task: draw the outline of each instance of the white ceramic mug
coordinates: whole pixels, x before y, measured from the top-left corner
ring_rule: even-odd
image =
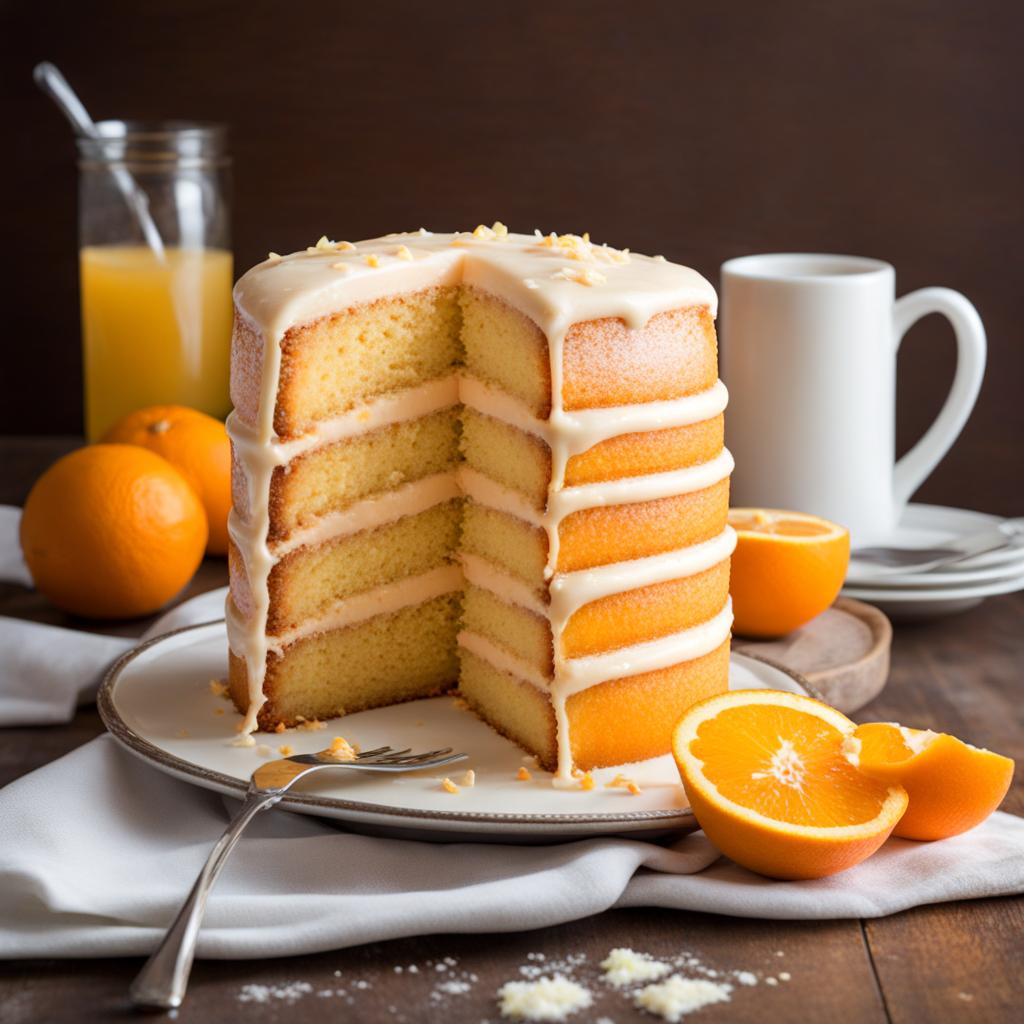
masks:
[[[796,509],[820,515],[849,527],[854,546],[884,541],[893,531],[908,500],[956,440],[975,404],[985,367],[986,343],[983,325],[973,305],[962,295],[946,288],[926,288],[896,299],[894,267],[879,260],[838,255],[770,254],[729,259],[722,267],[720,328],[722,376],[731,394],[726,419],[727,443],[736,460],[731,505]],[[956,335],[958,358],[953,386],[937,419],[910,452],[895,462],[896,353],[903,336],[912,324],[929,313],[942,313],[950,322]]]

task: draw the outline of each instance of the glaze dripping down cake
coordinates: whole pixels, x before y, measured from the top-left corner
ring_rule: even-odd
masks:
[[[729,558],[736,540],[726,521],[731,458],[723,446],[724,387],[717,377],[714,290],[698,273],[669,262],[591,243],[587,236],[517,235],[498,224],[459,234],[408,233],[353,243],[329,241],[255,266],[236,284],[230,429],[234,456],[228,620],[231,694],[249,729],[272,729],[457,689],[483,720],[560,773],[640,760],[669,751],[671,727],[690,703],[726,689],[730,630]]]

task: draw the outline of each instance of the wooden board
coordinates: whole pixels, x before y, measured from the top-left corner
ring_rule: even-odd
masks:
[[[848,598],[838,598],[834,605],[802,628],[783,638],[769,641],[756,641],[734,636],[733,647],[738,651],[756,654],[798,672],[833,706],[846,713],[857,710],[872,700],[883,688],[888,677],[892,628],[886,616],[873,606]]]

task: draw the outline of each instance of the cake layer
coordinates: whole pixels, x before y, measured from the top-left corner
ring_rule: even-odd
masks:
[[[665,430],[622,435],[596,445],[584,453],[570,458],[566,468],[565,487],[593,484],[673,471],[708,462],[720,455],[723,449],[723,416],[711,420]],[[539,512],[546,506],[552,470],[551,451],[542,440],[502,421],[469,408],[463,408],[461,451],[467,465],[506,487],[521,492]]]
[[[613,594],[585,604],[570,615],[561,630],[560,652],[564,658],[579,658],[637,644],[682,631],[710,620],[725,606],[729,583],[729,558],[707,569],[683,578],[661,582]],[[464,568],[468,579],[464,607],[464,628],[481,634],[525,660],[549,678],[553,670],[552,656],[555,631],[543,607],[524,606],[506,586],[500,574],[479,574],[472,563]]]
[[[452,285],[387,297],[334,312],[329,316],[288,328],[281,340],[281,368],[274,413],[274,429],[279,438],[297,437],[320,421],[341,414],[352,405],[450,373],[460,360],[458,289]],[[244,411],[252,405],[247,396],[234,396],[236,407]]]
[[[311,451],[274,471],[270,486],[269,539],[271,543],[285,539],[294,531],[308,527],[319,519],[342,510],[359,500],[393,490],[401,484],[431,476],[454,466],[458,458],[459,419],[457,409],[448,409],[416,420],[399,423]]]
[[[566,706],[573,763],[582,770],[643,760],[670,752],[673,725],[693,703],[724,691],[727,687],[729,644],[728,639],[708,654],[670,667],[601,683],[568,698]],[[552,702],[546,692],[497,667],[465,648],[460,648],[460,691],[474,711],[499,732],[535,754],[542,768],[554,772],[558,765],[557,722]]]
[[[300,548],[279,560],[271,571],[268,583],[270,595],[267,629],[271,635],[299,626],[304,620],[321,616],[337,601],[358,593],[414,576],[450,562],[456,550],[460,525],[460,506],[458,501],[449,501],[415,515],[411,515],[377,528],[335,538],[316,546]]]
[[[711,388],[717,380],[717,349],[712,314],[706,305],[659,312],[639,325],[628,325],[616,316],[573,323],[565,333],[563,345],[563,404],[566,411],[601,408],[669,399]],[[552,410],[549,341],[538,324],[500,298],[470,286],[462,292],[462,336],[467,370],[475,377],[497,386],[526,403],[537,417],[545,420]]]
[[[557,572],[567,573],[623,561],[629,561],[705,542],[721,534],[727,525],[728,501],[728,480],[722,480],[705,489],[653,501],[593,508],[573,513],[560,523]],[[514,512],[498,510],[477,500],[475,495],[465,506],[462,547],[504,568],[538,590],[543,587],[548,554],[548,539],[544,530],[525,521]]]
[[[365,709],[437,694],[455,685],[458,669],[455,647],[459,610],[459,595],[447,594],[388,615],[378,616],[351,627],[318,634],[293,643],[282,654],[269,656],[263,685],[266,701],[258,711],[259,728],[272,729],[280,723],[290,727],[306,719],[324,719]],[[245,659],[231,651],[229,665],[229,691],[237,707],[248,707],[250,683]]]

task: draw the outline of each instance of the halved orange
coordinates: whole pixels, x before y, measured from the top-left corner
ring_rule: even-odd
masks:
[[[856,726],[840,712],[812,698],[777,690],[740,690],[712,697],[693,706],[678,723],[673,736],[673,751],[691,808],[707,837],[728,857],[747,868],[776,878],[801,879],[822,877],[850,868],[877,851],[907,808],[908,798],[903,786],[877,781],[859,772],[846,757],[845,742]]]
[[[734,508],[729,511],[728,522],[737,531],[738,543],[732,557],[730,590],[733,602],[734,630],[739,635],[760,638],[782,637],[805,624],[829,607],[840,591],[847,571],[850,547],[849,534],[846,528],[815,516],[791,511],[747,508]]]
[[[861,772],[886,784],[904,786],[909,796],[909,807],[894,830],[895,835],[914,840],[935,840],[957,835],[979,824],[999,806],[1010,786],[1015,765],[1013,760],[990,751],[971,746],[948,734],[908,728],[892,723],[868,723],[858,727],[846,743],[849,759]]]

